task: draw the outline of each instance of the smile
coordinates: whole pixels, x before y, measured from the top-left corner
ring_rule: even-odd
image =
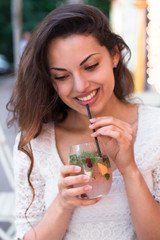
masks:
[[[88,95],[84,97],[76,97],[76,99],[78,99],[80,101],[89,101],[90,100],[97,94],[98,90],[99,89],[95,90]]]

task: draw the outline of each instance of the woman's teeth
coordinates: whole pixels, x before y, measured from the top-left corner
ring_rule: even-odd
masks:
[[[85,97],[79,98],[77,97],[78,100],[83,101],[87,101],[91,99],[96,95],[97,91],[98,90],[94,90],[92,93]]]

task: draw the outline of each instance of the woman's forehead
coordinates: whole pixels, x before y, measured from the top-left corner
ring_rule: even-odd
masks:
[[[50,63],[52,63],[56,61],[56,63],[68,61],[72,62],[71,61],[71,57],[75,61],[80,64],[83,60],[91,55],[95,56],[103,52],[105,47],[100,45],[97,40],[96,38],[91,35],[87,36],[81,35],[72,35],[66,38],[57,38],[53,40],[52,41],[49,46],[48,51],[48,59]]]

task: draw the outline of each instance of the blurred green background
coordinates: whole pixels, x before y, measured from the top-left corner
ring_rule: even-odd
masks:
[[[32,32],[33,30],[42,20],[48,13],[57,7],[66,4],[66,0],[37,0],[39,1],[33,0],[22,0],[22,33],[26,31]],[[0,1],[0,53],[6,56],[9,62],[12,63],[13,61],[13,46],[12,29],[11,8],[11,0],[2,0],[4,1]],[[87,4],[95,6],[99,8],[109,17],[110,5],[111,0],[84,0],[84,4]]]

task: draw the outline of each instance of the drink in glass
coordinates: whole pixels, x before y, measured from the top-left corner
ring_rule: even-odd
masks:
[[[81,172],[77,174],[84,174],[89,176],[90,178],[89,182],[85,183],[92,186],[92,190],[90,192],[82,194],[78,197],[81,198],[90,199],[99,197],[104,195],[108,193],[111,187],[112,181],[112,174],[111,165],[109,159],[104,153],[102,144],[100,142],[101,155],[98,153],[97,148],[95,142],[89,142],[85,143],[74,145],[70,147],[69,160],[70,164],[73,165],[77,165],[81,167]],[[77,187],[85,185],[84,183],[82,184],[77,184],[73,187]]]

